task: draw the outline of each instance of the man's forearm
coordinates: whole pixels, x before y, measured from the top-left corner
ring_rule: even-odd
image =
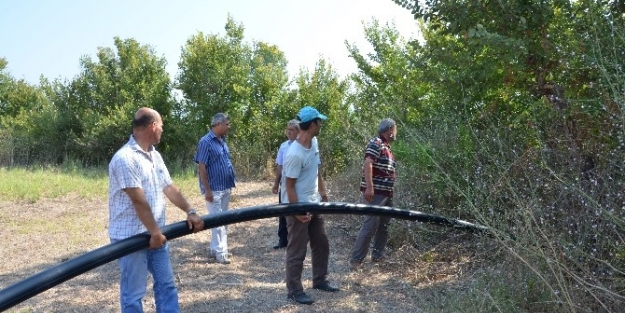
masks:
[[[287,187],[287,196],[290,204],[291,203],[297,203],[298,201],[298,197],[294,189],[288,189]]]
[[[295,185],[296,179],[290,178],[287,177],[286,182],[286,187],[285,185],[287,196],[289,203],[297,203],[298,201],[298,197],[295,189]]]
[[[368,162],[365,162],[364,167],[364,176],[367,189],[368,188],[369,188],[373,189],[372,172],[372,163]]]
[[[147,201],[143,201],[134,199],[130,199],[132,200],[132,205],[135,209],[136,214],[137,212],[137,217],[145,227],[151,235],[157,234],[161,232],[160,228],[156,222],[156,219],[154,219],[154,214],[152,214],[152,210],[149,205]]]
[[[191,208],[191,207],[187,200],[182,194],[179,188],[172,184],[164,188],[163,191],[164,193],[171,202],[179,208],[183,210],[184,212],[188,212]]]
[[[149,206],[146,202],[145,204],[136,204],[134,205],[137,216],[142,223],[146,228],[151,235],[153,235],[161,232],[160,228],[155,220],[153,215]]]
[[[161,232],[160,228],[155,219],[149,204],[146,199],[143,190],[139,188],[128,188],[124,190],[130,198],[138,218],[152,236],[153,235]]]
[[[282,170],[282,166],[281,165],[277,165],[275,171],[275,175],[274,186],[276,186],[277,187],[280,183]]]
[[[200,178],[200,182],[204,188],[206,193],[211,191],[209,181],[208,172],[206,168],[206,165],[202,163],[198,163],[198,169]]]
[[[325,196],[327,195],[327,191],[326,190],[324,181],[321,175],[321,173],[318,173],[318,189],[319,193],[321,196]]]

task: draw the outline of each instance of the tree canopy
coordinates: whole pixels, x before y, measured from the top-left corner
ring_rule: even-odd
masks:
[[[76,163],[100,166],[129,138],[132,114],[143,105],[160,111],[167,129],[158,150],[181,169],[193,167],[192,158],[197,140],[208,131],[212,116],[220,111],[229,115],[232,127],[228,140],[238,175],[263,178],[270,173],[278,146],[285,138],[286,123],[305,105],[312,105],[329,116],[319,137],[324,176],[359,181],[364,144],[375,135],[378,120],[389,116],[399,122],[399,140],[392,145],[399,162],[398,204],[423,207],[448,216],[475,220],[494,229],[499,242],[528,274],[496,295],[497,304],[508,303],[527,312],[544,311],[608,311],[622,307],[623,273],[625,262],[623,187],[625,149],[623,52],[625,7],[620,1],[510,1],[393,0],[410,11],[419,23],[421,38],[404,39],[394,26],[371,20],[362,28],[372,52],[346,41],[346,50],[357,66],[357,72],[342,78],[326,59],[320,58],[314,67],[289,76],[286,57],[280,47],[258,40],[246,40],[244,25],[229,17],[222,33],[192,33],[181,50],[178,75],[171,79],[165,70],[166,61],[150,46],[131,39],[113,38],[113,48],[97,47],[95,58],[86,56],[78,60],[82,71],[73,79],[48,81],[44,76],[37,86],[15,78],[6,70],[7,60],[0,57],[0,166]],[[486,283],[509,279],[496,273],[488,273]],[[482,294],[468,294],[470,300]],[[479,303],[495,300],[482,298]]]

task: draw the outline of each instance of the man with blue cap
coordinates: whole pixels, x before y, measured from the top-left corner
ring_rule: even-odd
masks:
[[[286,254],[286,282],[288,293],[288,298],[302,304],[311,304],[315,301],[304,292],[301,278],[308,242],[310,242],[312,259],[313,289],[329,292],[336,292],[340,289],[330,285],[327,279],[329,254],[329,244],[322,215],[306,213],[307,214],[287,216],[288,242]],[[327,201],[327,196],[322,178],[319,171],[319,151],[316,138],[319,134],[323,121],[328,118],[313,107],[307,106],[300,110],[297,116],[299,122],[300,132],[298,137],[290,146],[285,157],[282,176],[282,186],[286,186],[282,192],[282,199],[288,199],[288,203]]]

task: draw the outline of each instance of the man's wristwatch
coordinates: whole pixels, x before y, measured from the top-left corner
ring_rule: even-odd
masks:
[[[188,211],[187,213],[188,217],[190,215],[197,214],[196,210],[194,209],[192,209]]]

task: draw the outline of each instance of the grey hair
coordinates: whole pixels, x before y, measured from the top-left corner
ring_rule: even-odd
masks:
[[[393,127],[396,126],[396,122],[393,119],[389,118],[385,118],[381,120],[378,129],[378,134],[381,134],[387,131]]]
[[[293,119],[291,120],[287,123],[287,127],[290,126],[294,126],[299,129],[299,121],[297,119]]]
[[[212,118],[211,123],[211,127],[215,126],[218,124],[223,123],[229,120],[228,116],[224,113],[216,113]]]

